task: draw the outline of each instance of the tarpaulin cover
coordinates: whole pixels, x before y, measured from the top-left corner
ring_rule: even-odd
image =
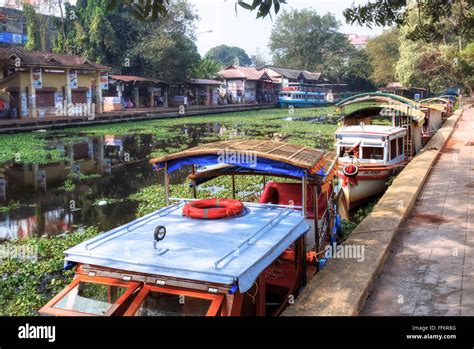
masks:
[[[192,165],[207,166],[219,164],[228,164],[263,172],[274,174],[285,175],[301,178],[304,177],[308,177],[308,175],[304,169],[285,163],[262,158],[258,158],[251,161],[248,159],[236,157],[234,161],[232,158],[224,158],[222,159],[220,155],[201,155],[199,156],[195,156],[176,159],[168,162],[168,173],[171,173],[179,169],[185,165]],[[164,162],[156,165],[162,168],[164,167]]]

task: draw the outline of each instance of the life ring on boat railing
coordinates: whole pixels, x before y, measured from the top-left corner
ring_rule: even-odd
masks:
[[[347,164],[343,166],[342,171],[345,176],[350,177],[354,177],[358,174],[359,170],[358,166],[354,164]]]
[[[244,209],[243,204],[239,200],[229,199],[220,199],[212,198],[210,199],[206,199],[194,201],[187,203],[183,208],[182,212],[183,216],[200,219],[216,219],[239,215]]]

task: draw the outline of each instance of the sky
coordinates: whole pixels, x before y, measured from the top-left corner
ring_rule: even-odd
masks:
[[[268,16],[263,19],[255,19],[256,12],[251,12],[239,7],[235,13],[235,0],[188,0],[195,8],[200,18],[197,24],[197,44],[200,54],[204,55],[210,48],[222,44],[241,47],[246,51],[249,56],[258,53],[267,59],[271,58],[268,44],[271,31],[276,18],[273,15],[273,22]],[[340,31],[344,33],[354,33],[375,36],[381,33],[383,29],[379,28],[370,29],[356,25],[346,24],[345,19],[342,13],[344,9],[349,7],[354,3],[367,3],[367,1],[355,0],[287,0],[287,5],[282,5],[282,9],[293,9],[312,8],[320,14],[332,12],[342,24]]]

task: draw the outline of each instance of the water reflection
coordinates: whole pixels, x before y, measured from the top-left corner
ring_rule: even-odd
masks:
[[[45,135],[48,149],[57,149],[62,155],[61,161],[44,164],[8,162],[0,166],[0,207],[19,202],[21,206],[0,212],[0,241],[10,239],[25,238],[35,236],[51,236],[79,230],[86,226],[94,225],[104,230],[111,229],[134,219],[137,206],[136,202],[125,200],[128,196],[151,184],[162,183],[162,179],[152,171],[149,165],[149,157],[185,149],[201,144],[227,138],[245,138],[278,139],[282,134],[277,126],[261,131],[257,128],[229,127],[219,123],[202,124],[182,125],[170,128],[169,137],[157,136],[152,132],[123,135],[107,134],[103,136],[89,136],[65,131],[59,132],[50,132]],[[172,183],[181,183],[186,177],[186,172],[172,176]],[[105,199],[114,199],[117,203],[101,206],[96,203]]]

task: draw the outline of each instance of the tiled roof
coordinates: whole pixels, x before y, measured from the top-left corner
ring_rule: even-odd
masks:
[[[302,76],[307,80],[319,80],[321,76],[321,73],[316,73],[318,72],[313,73],[306,70],[288,68],[275,66],[266,66],[262,68],[266,68],[273,71],[277,73],[281,76],[288,79],[298,79],[300,75],[304,75]],[[277,75],[273,74],[270,71],[269,74],[272,78],[277,77]]]
[[[248,80],[271,80],[270,76],[262,70],[258,70],[253,67],[230,66],[218,72],[218,76],[219,75],[226,79],[239,78],[244,78]]]
[[[369,40],[369,36],[367,35],[349,34],[346,35],[346,36],[349,41],[352,45],[359,46],[363,45],[361,46],[367,45],[367,44]]]
[[[160,80],[144,77],[137,76],[121,75],[109,75],[109,77],[115,80],[117,80],[125,82],[132,82],[139,81],[148,82],[152,82],[156,83],[161,82]]]
[[[303,75],[304,79],[309,80],[314,80],[316,81],[320,79],[321,73],[312,73],[305,70],[301,71],[300,75]]]
[[[20,58],[22,66],[37,66],[46,67],[69,68],[85,69],[104,70],[110,69],[109,67],[96,63],[79,56],[74,55],[60,54],[43,51],[29,51],[23,48],[17,47],[12,48],[0,48],[0,62],[6,65],[15,65],[15,58]]]

